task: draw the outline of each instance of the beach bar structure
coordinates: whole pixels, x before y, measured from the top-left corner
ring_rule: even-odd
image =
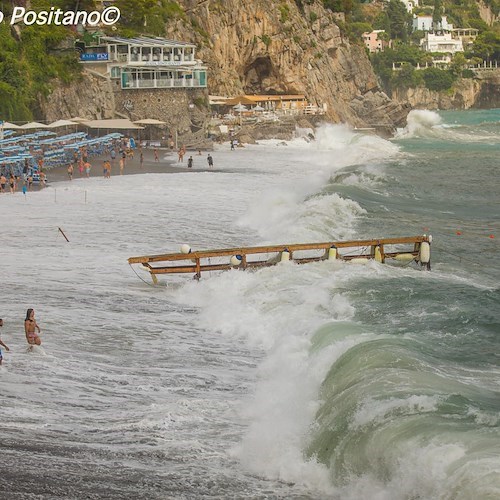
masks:
[[[197,280],[203,272],[220,271],[235,269],[245,270],[273,266],[281,262],[289,261],[299,264],[332,260],[360,263],[365,263],[372,259],[383,264],[389,260],[406,263],[416,262],[430,270],[430,246],[433,236],[423,236],[346,241],[248,247],[243,247],[213,250],[194,251],[186,244],[182,245],[181,252],[177,253],[132,257],[128,259],[129,264],[140,264],[142,268],[150,273],[152,280],[156,284],[158,275],[192,273]]]
[[[77,42],[77,47],[80,51],[80,62],[92,70],[97,72],[110,79],[119,81],[121,89],[187,88],[207,88],[207,67],[199,60],[195,56],[196,45],[189,43],[154,37],[123,38],[123,37],[100,36],[94,45],[87,45],[82,42]]]

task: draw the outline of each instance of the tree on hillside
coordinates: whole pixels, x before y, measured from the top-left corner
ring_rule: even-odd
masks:
[[[435,0],[434,2],[433,19],[433,27],[436,31],[440,28],[442,20],[443,10],[442,0]]]
[[[492,60],[496,60],[500,59],[500,35],[492,31],[486,31],[479,35],[474,42],[473,46],[472,51],[473,56],[479,57],[487,61]]]
[[[398,39],[404,42],[406,42],[408,38],[408,28],[409,16],[405,5],[399,0],[390,0],[387,10],[387,14],[389,19],[390,33],[392,39]]]

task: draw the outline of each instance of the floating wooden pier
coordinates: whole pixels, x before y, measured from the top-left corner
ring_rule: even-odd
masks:
[[[182,245],[181,252],[177,253],[132,257],[128,259],[129,264],[141,264],[143,268],[149,272],[154,283],[157,283],[157,275],[166,274],[173,274],[194,273],[194,277],[199,279],[204,271],[221,271],[233,269],[252,269],[272,266],[284,261],[290,261],[299,264],[329,260],[349,261],[355,263],[363,263],[372,260],[382,263],[389,259],[402,262],[416,261],[430,270],[430,244],[433,237],[424,235],[420,236],[349,241],[335,241],[331,242],[243,247],[212,250],[192,251],[188,245]],[[213,258],[219,262],[212,262]]]

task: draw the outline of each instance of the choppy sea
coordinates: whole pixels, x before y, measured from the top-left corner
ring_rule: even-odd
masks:
[[[226,143],[214,152],[215,171],[196,171],[206,160],[195,155],[194,172],[119,176],[59,182],[40,192],[0,195],[1,232],[0,309],[3,340],[10,348],[0,369],[0,498],[13,499],[275,499],[500,499],[500,110],[458,112],[412,111],[406,128],[389,141],[341,126],[322,125],[311,142],[305,129],[292,142],[266,141],[232,151]],[[178,251],[182,243],[196,249],[432,234],[432,272],[413,266],[322,262],[299,266],[289,263],[252,272],[233,271],[204,275],[198,283],[189,276],[162,277],[154,288],[147,275],[128,266],[127,257]],[[43,350],[27,353],[22,321],[31,306],[42,329]]]

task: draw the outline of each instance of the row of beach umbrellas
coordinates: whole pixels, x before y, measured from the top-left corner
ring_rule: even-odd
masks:
[[[17,129],[22,130],[50,129],[68,126],[83,125],[92,128],[117,128],[124,129],[143,128],[142,125],[164,125],[167,123],[161,120],[147,119],[138,120],[133,122],[127,119],[103,120],[89,120],[79,117],[75,117],[68,120],[62,119],[49,124],[45,124],[38,122],[30,122],[23,125],[19,125],[8,122],[3,122],[0,126],[5,130],[13,130]]]

